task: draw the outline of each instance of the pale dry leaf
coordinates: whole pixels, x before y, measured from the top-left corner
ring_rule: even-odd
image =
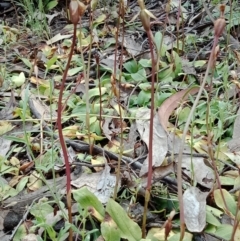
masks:
[[[232,140],[228,141],[227,146],[229,150],[229,152],[224,152],[225,155],[229,157],[229,159],[230,159],[238,165],[240,164],[240,107],[237,113],[237,117],[235,120],[233,129],[233,133]]]
[[[62,149],[60,147],[60,157],[61,163],[56,162],[54,166],[54,170],[57,171],[62,170],[65,165],[64,157]],[[76,152],[71,146],[67,148],[68,158],[69,163],[72,164],[74,161],[76,156]]]
[[[39,70],[37,65],[34,65],[34,72],[36,79],[38,77],[39,71],[37,70]]]
[[[209,193],[204,193],[200,191],[197,187],[189,187],[184,193],[183,197],[184,217],[185,223],[187,227],[187,229],[191,232],[201,232],[204,228],[206,225],[206,198],[208,194]]]
[[[59,15],[61,15],[61,12],[56,12],[58,13],[50,14],[45,14],[45,15],[48,20],[48,25],[50,26],[51,23],[53,19]]]
[[[10,120],[14,118],[14,110],[17,106],[17,105],[13,91],[11,91],[11,94],[10,99],[6,106],[0,111],[0,120]]]
[[[29,177],[29,183],[27,185],[28,189],[32,191],[35,191],[41,188],[42,186],[42,180],[39,178],[41,178],[39,172],[38,174],[35,170]]]
[[[13,127],[15,126],[11,125],[13,124],[7,121],[0,121],[0,136],[4,135],[4,134],[8,133],[15,128]],[[0,143],[1,145],[1,141]]]
[[[160,123],[158,115],[155,115],[153,121],[153,144],[152,149],[153,153],[152,160],[153,167],[157,167],[161,166],[162,162],[163,162],[167,152],[168,151],[167,134]],[[139,109],[136,115],[136,122],[137,128],[141,138],[146,144],[149,149],[149,142],[150,120],[150,110],[146,108],[143,108]],[[140,173],[140,177],[148,172],[148,157],[147,157],[143,164]]]
[[[80,187],[86,186],[90,192],[91,191],[94,195],[95,194],[99,201],[105,204],[113,194],[114,188],[116,184],[116,176],[111,174],[110,173],[110,167],[107,165],[105,165],[105,169],[101,172],[92,173],[90,174],[84,173],[77,179],[71,182],[71,186],[72,185],[77,188],[82,188]]]
[[[174,164],[172,161],[170,164],[154,168],[153,171],[152,176],[152,183],[155,183],[161,179],[173,173],[174,173]],[[141,183],[142,187],[147,187],[147,181],[148,177],[147,172],[145,175],[141,177]]]
[[[168,151],[173,154],[178,154],[180,150],[182,143],[182,139],[178,136],[171,132],[171,133],[168,134]],[[193,153],[193,151],[187,143],[184,144],[184,150],[183,148],[184,153],[189,153],[189,154]]]
[[[192,157],[189,155],[184,155],[182,159],[182,165],[183,171],[189,178],[194,179],[193,181],[198,183],[203,186],[210,189],[213,187],[215,181],[215,177],[213,169],[206,165],[203,157]]]
[[[46,225],[52,226],[58,222],[65,216],[67,215],[67,211],[64,207],[64,209],[59,210],[55,213],[56,212],[52,212],[45,216],[45,221],[44,221]],[[41,236],[45,229],[42,227],[40,227],[39,231],[38,229],[38,234]]]
[[[188,74],[195,75],[196,75],[196,71],[194,67],[193,63],[186,59],[182,58],[181,59],[182,64],[182,68],[184,72],[184,73],[190,75]]]
[[[38,239],[36,235],[34,234],[28,234],[21,240],[24,241],[38,241]]]
[[[45,43],[47,43],[47,45],[50,45],[54,43],[64,39],[71,38],[72,36],[72,34],[64,35],[62,35],[59,33],[56,35]]]
[[[10,239],[11,234],[8,235],[5,231],[4,233],[4,220],[8,213],[9,213],[9,209],[0,208],[0,214],[1,212],[0,219],[0,233],[1,241],[9,241]]]
[[[133,57],[137,55],[141,52],[142,46],[131,37],[129,36],[125,36],[124,38],[123,45],[131,56],[133,56]],[[122,38],[120,35],[119,40],[120,45],[122,42]]]
[[[107,164],[107,161],[105,157],[106,156],[99,155],[94,156],[91,160],[91,164],[94,165],[105,165],[106,162]],[[94,168],[96,172],[100,172],[100,171],[104,170],[104,167],[94,167]]]
[[[233,133],[232,139],[233,137],[233,139],[238,138],[240,138],[240,108],[239,108],[237,113],[237,117],[234,122]]]
[[[177,108],[181,102],[187,99],[189,94],[193,94],[192,95],[198,92],[199,88],[200,87],[192,87],[194,88],[189,88],[185,90],[180,91],[174,94],[166,100],[163,103],[158,110],[158,112],[159,118],[163,128],[167,131],[168,121],[170,116],[175,108]]]
[[[110,126],[112,122],[112,118],[107,117],[103,120],[102,125],[102,130],[106,138],[111,141],[112,139],[113,132],[110,130]]]
[[[230,150],[234,152],[223,152],[223,154],[224,154],[234,163],[238,166],[240,166],[240,153],[239,146],[240,148],[239,144],[240,138],[238,140],[237,138],[238,142],[237,144],[239,145],[236,147],[237,148],[233,150],[233,149]],[[235,140],[231,140],[234,141],[237,139],[233,139]]]
[[[235,152],[238,151],[239,153],[240,149],[240,136],[239,138],[235,138],[229,141],[228,143],[228,147],[231,152]]]
[[[40,99],[37,99],[35,95],[31,94],[32,95],[28,98],[31,98],[34,108],[37,110],[42,117],[43,120],[48,121],[52,121],[52,122],[56,121],[57,113],[55,111],[51,111],[49,106],[47,106],[44,102],[39,100]]]
[[[105,66],[110,69],[113,69],[114,67],[114,61],[115,55],[113,54],[111,55],[109,55],[105,58],[101,59],[100,64],[101,62],[101,65]]]
[[[146,149],[146,146],[141,144],[139,141],[138,143],[139,135],[139,134],[137,130],[136,123],[137,122],[133,122],[131,125],[128,136],[128,139],[124,140],[123,145],[123,149],[125,153],[123,154],[125,155],[132,158],[138,157],[142,155],[147,154],[145,153]],[[137,144],[139,143],[139,145]]]
[[[24,72],[21,72],[19,75],[15,76],[15,75],[11,77],[11,81],[14,86],[17,87],[21,87],[25,82],[26,78]]]

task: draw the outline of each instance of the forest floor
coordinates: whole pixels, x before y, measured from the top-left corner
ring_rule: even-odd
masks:
[[[108,241],[127,240],[132,241],[147,240],[156,241],[165,240],[174,241],[180,239],[182,220],[185,225],[184,240],[240,240],[239,209],[240,202],[239,187],[240,144],[239,77],[240,56],[239,29],[239,3],[234,1],[231,5],[226,4],[223,17],[226,21],[226,27],[215,49],[214,40],[215,36],[214,23],[221,15],[222,8],[216,0],[209,4],[199,1],[145,1],[145,12],[150,17],[151,39],[143,27],[139,17],[141,9],[136,1],[129,0],[123,11],[117,1],[101,1],[96,5],[86,3],[86,8],[77,26],[76,43],[73,42],[74,26],[69,19],[65,1],[37,1],[28,0],[0,2],[0,201],[1,205],[0,226],[0,240],[69,240],[69,229],[73,232],[73,240],[104,240]],[[66,159],[70,166],[71,176],[71,223],[67,208],[66,187],[68,183],[66,175]],[[68,155],[64,157],[64,146],[59,139],[59,111]],[[65,69],[67,74],[61,102],[61,87]],[[151,186],[148,206],[146,202],[149,186]],[[179,197],[179,183],[182,188],[183,198]],[[213,48],[214,62],[209,60]],[[66,64],[71,56],[69,69]],[[73,55],[69,54],[73,45]]]

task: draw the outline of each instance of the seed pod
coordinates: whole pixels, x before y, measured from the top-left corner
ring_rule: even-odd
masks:
[[[150,31],[150,18],[146,11],[145,10],[141,10],[140,13],[140,19],[144,28],[146,32]]]
[[[168,13],[169,15],[171,8],[171,6],[170,1],[166,3],[165,11],[167,15]]]
[[[145,5],[143,0],[138,0],[138,3],[142,11],[143,10],[145,9]]]
[[[218,18],[214,23],[214,29],[215,33],[214,33],[216,37],[220,37],[222,34],[226,25],[225,19],[223,18]]]
[[[98,0],[92,0],[91,3],[91,10],[94,11],[95,11],[98,4]]]
[[[219,16],[222,18],[224,18],[225,4],[221,4],[219,8],[220,10],[221,15]]]
[[[84,3],[80,2],[78,2],[78,10],[80,18],[82,16],[83,16],[84,13],[87,7]]]
[[[73,24],[78,24],[79,18],[79,6],[77,1],[71,0],[70,5],[69,3],[69,7],[70,19]]]

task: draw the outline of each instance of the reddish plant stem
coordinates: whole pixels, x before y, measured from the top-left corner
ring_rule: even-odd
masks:
[[[120,181],[120,168],[122,152],[123,137],[122,134],[122,117],[121,108],[119,100],[120,89],[117,91],[116,85],[117,86],[116,80],[117,72],[117,60],[118,48],[118,44],[120,24],[120,17],[121,15],[120,10],[120,6],[119,4],[118,21],[117,26],[115,34],[116,38],[115,48],[114,57],[114,61],[113,76],[112,74],[113,78],[112,90],[114,94],[118,101],[119,112],[121,127],[121,132],[120,145],[119,147],[120,151],[118,160],[116,177],[116,181],[114,189],[113,199],[115,200],[117,198],[118,186],[118,185]],[[121,74],[119,76],[119,84],[118,88],[120,88]],[[121,0],[120,3],[121,5]],[[124,33],[123,36],[124,38]]]
[[[119,22],[119,26],[118,24],[119,30],[117,31],[120,31],[120,21],[122,17],[122,38],[121,43],[122,41],[121,47],[121,51],[120,60],[119,58],[120,63],[119,68],[121,71],[119,75],[118,84],[118,95],[116,96],[117,98],[119,111],[120,131],[120,151],[118,161],[116,177],[116,181],[114,193],[118,194],[117,193],[119,184],[121,177],[121,171],[120,173],[121,165],[121,161],[123,153],[123,138],[124,140],[123,131],[123,115],[122,111],[120,98],[121,94],[121,87],[120,89],[122,76],[123,58],[124,45],[125,27],[124,16],[125,12],[124,9],[123,0],[120,0],[119,5],[119,16],[118,20]]]
[[[234,241],[234,237],[236,233],[237,229],[239,225],[239,222],[238,217],[240,213],[240,196],[238,193],[238,200],[236,213],[234,221],[233,230],[230,241]]]
[[[150,123],[149,142],[149,154],[148,173],[147,186],[147,190],[149,191],[151,190],[152,176],[152,166],[153,148],[153,128],[154,110],[155,105],[154,100],[154,93],[155,75],[155,65],[156,65],[154,57],[153,47],[151,39],[151,33],[149,30],[147,33],[149,41],[150,50],[152,62],[152,67],[151,86],[151,100],[150,119]]]
[[[154,56],[152,40],[152,34],[150,29],[147,33],[152,62],[152,66],[151,85],[151,102],[150,117],[150,121],[149,140],[149,146],[148,144],[149,149],[148,158],[148,169],[147,186],[145,196],[145,200],[143,217],[142,228],[142,237],[145,238],[146,236],[146,217],[147,213],[148,203],[150,199],[150,195],[152,180],[152,168],[153,160],[152,162],[153,154],[153,129],[154,109],[154,105],[155,107],[154,100],[154,94],[155,74],[155,69],[156,65]]]
[[[100,69],[100,61],[99,56],[97,53],[95,57],[97,69],[97,77],[99,84],[99,92],[100,106],[99,121],[99,126],[101,130],[102,128],[102,119],[103,121],[102,116],[103,113],[102,108],[102,99],[101,84]]]
[[[181,144],[179,149],[178,160],[177,176],[178,188],[179,210],[180,208],[180,227],[181,231],[180,236],[180,241],[182,241],[184,237],[185,231],[184,211],[183,202],[182,178],[182,164],[183,150],[185,142],[186,137],[190,123],[198,103],[204,88],[210,71],[214,68],[215,62],[215,49],[218,43],[219,38],[220,36],[215,34],[214,36],[214,40],[213,45],[208,63],[208,64],[203,81],[201,85],[197,96],[192,107],[185,125],[183,132]]]
[[[63,134],[62,127],[61,118],[62,120],[62,112],[63,108],[62,107],[62,103],[64,87],[66,80],[67,74],[70,64],[72,57],[75,44],[76,40],[76,34],[77,26],[78,25],[74,24],[73,38],[71,48],[68,59],[66,67],[63,74],[63,77],[60,89],[59,97],[58,102],[57,124],[58,127],[59,139],[63,154],[65,163],[66,173],[66,177],[67,181],[66,185],[67,197],[67,205],[68,213],[69,223],[72,224],[71,203],[71,174],[67,150]],[[72,229],[71,227],[69,230],[69,235],[68,240],[71,241],[73,240],[73,236]]]

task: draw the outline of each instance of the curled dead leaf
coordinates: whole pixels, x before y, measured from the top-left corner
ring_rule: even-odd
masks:
[[[180,91],[174,94],[166,100],[163,103],[158,110],[159,119],[161,124],[165,131],[167,131],[168,120],[174,109],[177,108],[182,101],[187,99],[189,94],[193,95],[194,94],[198,92],[199,88],[200,87],[193,87],[185,90]]]

